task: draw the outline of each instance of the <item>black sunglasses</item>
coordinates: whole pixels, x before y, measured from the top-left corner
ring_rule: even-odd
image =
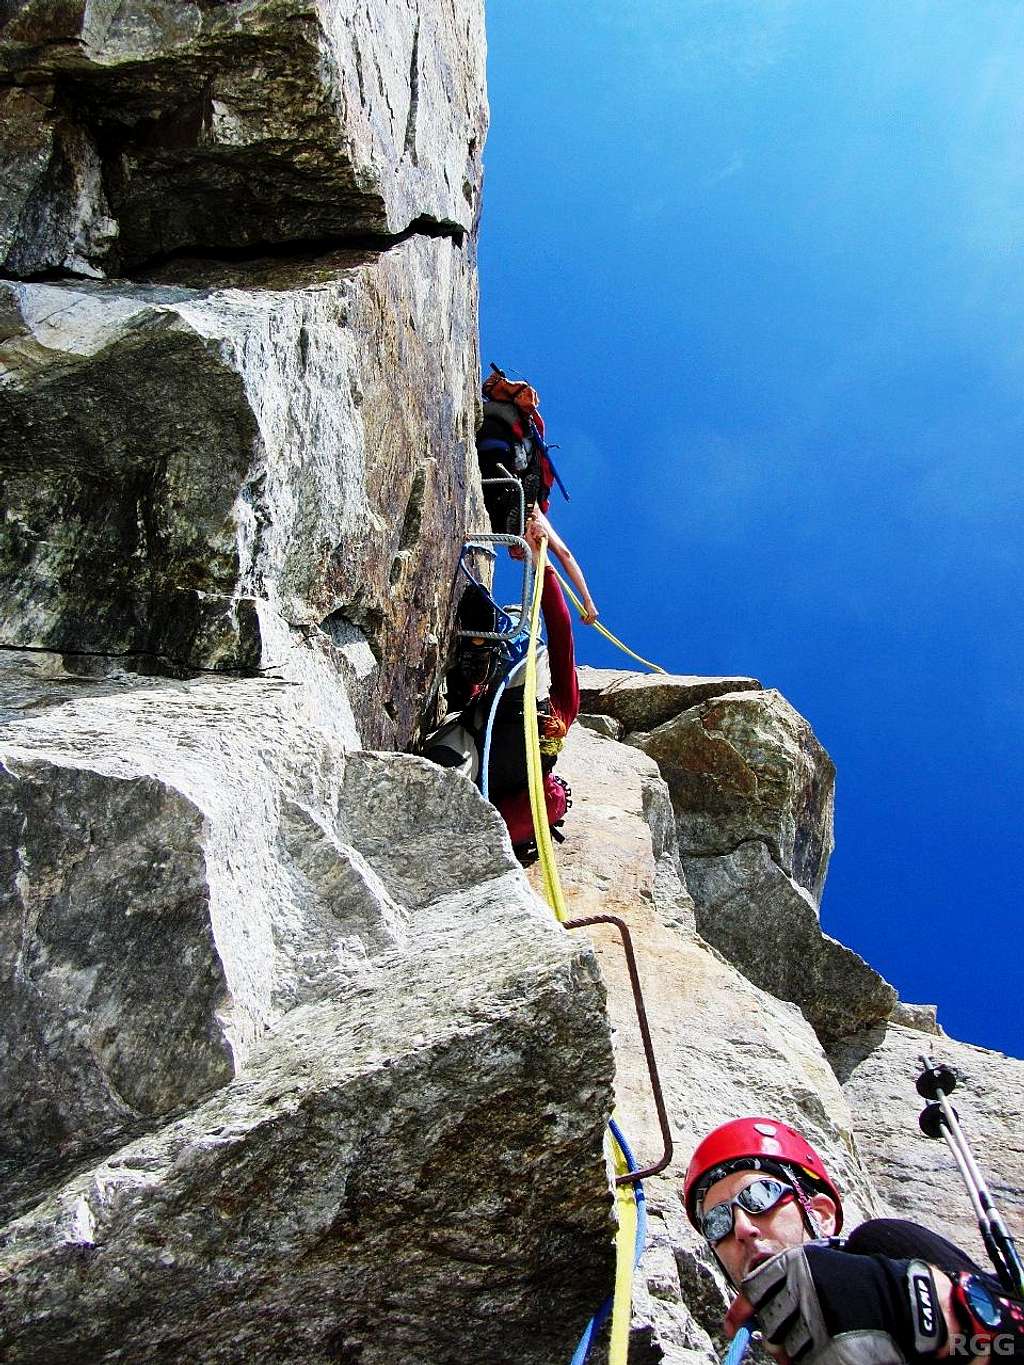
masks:
[[[704,1237],[713,1246],[732,1233],[734,1223],[734,1209],[737,1205],[750,1215],[762,1215],[772,1210],[787,1197],[797,1197],[792,1187],[774,1178],[759,1178],[741,1189],[734,1198],[717,1204],[701,1214],[700,1221]]]

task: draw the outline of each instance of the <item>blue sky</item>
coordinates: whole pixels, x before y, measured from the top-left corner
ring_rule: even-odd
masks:
[[[480,256],[482,355],[534,381],[572,502],[552,502],[553,517],[581,561],[606,623],[640,652],[682,673],[748,673],[781,690],[812,724],[838,766],[836,845],[823,905],[822,924],[885,973],[907,1000],[939,1001],[941,1022],[954,1036],[1021,1055],[1024,984],[1019,903],[1024,742],[1021,515],[1024,418],[1024,9],[1008,0],[647,0],[640,6],[489,0],[488,25],[491,111]],[[581,626],[581,660],[609,667],[627,662]]]

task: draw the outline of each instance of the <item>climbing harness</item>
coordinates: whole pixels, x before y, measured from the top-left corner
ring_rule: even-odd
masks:
[[[667,674],[665,669],[634,652],[598,621],[594,621],[592,625],[595,630],[624,653],[642,664],[652,672],[660,674]],[[582,618],[585,614],[583,606],[579,599],[557,570],[552,569],[563,588]]]
[[[1024,1297],[1024,1268],[1017,1246],[996,1206],[959,1123],[959,1116],[947,1099],[957,1084],[957,1073],[950,1067],[936,1064],[931,1058],[921,1055],[922,1070],[916,1081],[917,1093],[928,1102],[919,1117],[919,1127],[928,1138],[945,1138],[967,1188],[986,1249],[1004,1289],[1015,1297]]]

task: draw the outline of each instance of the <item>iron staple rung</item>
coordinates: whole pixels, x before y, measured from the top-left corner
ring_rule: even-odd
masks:
[[[478,640],[511,641],[517,638],[520,633],[517,627],[515,631],[508,633],[477,631],[461,630],[456,632],[457,637]]]
[[[480,549],[486,552],[485,545],[497,544],[502,545],[517,545],[527,551],[531,548],[523,536],[507,533],[492,533],[475,533],[474,539],[466,542],[467,547],[479,545]]]
[[[602,923],[614,926],[621,936],[644,1051],[663,1142],[663,1153],[657,1162],[642,1169],[615,1177],[615,1185],[636,1182],[658,1173],[668,1167],[673,1157],[673,1141],[655,1056],[631,937],[626,923],[617,917],[608,915],[596,915],[563,922],[566,929],[581,928]]]

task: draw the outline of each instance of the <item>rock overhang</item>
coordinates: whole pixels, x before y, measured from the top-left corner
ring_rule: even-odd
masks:
[[[26,277],[60,269],[85,274],[133,273],[144,263],[184,250],[212,251],[272,244],[401,234],[419,220],[465,235],[475,223],[486,110],[482,89],[482,18],[474,6],[458,16],[439,0],[408,0],[377,12],[344,0],[323,5],[291,0],[212,6],[183,2],[129,9],[97,3],[57,6],[29,2],[15,5],[0,38],[0,96],[10,134],[6,157],[13,193],[0,227],[5,273]]]

